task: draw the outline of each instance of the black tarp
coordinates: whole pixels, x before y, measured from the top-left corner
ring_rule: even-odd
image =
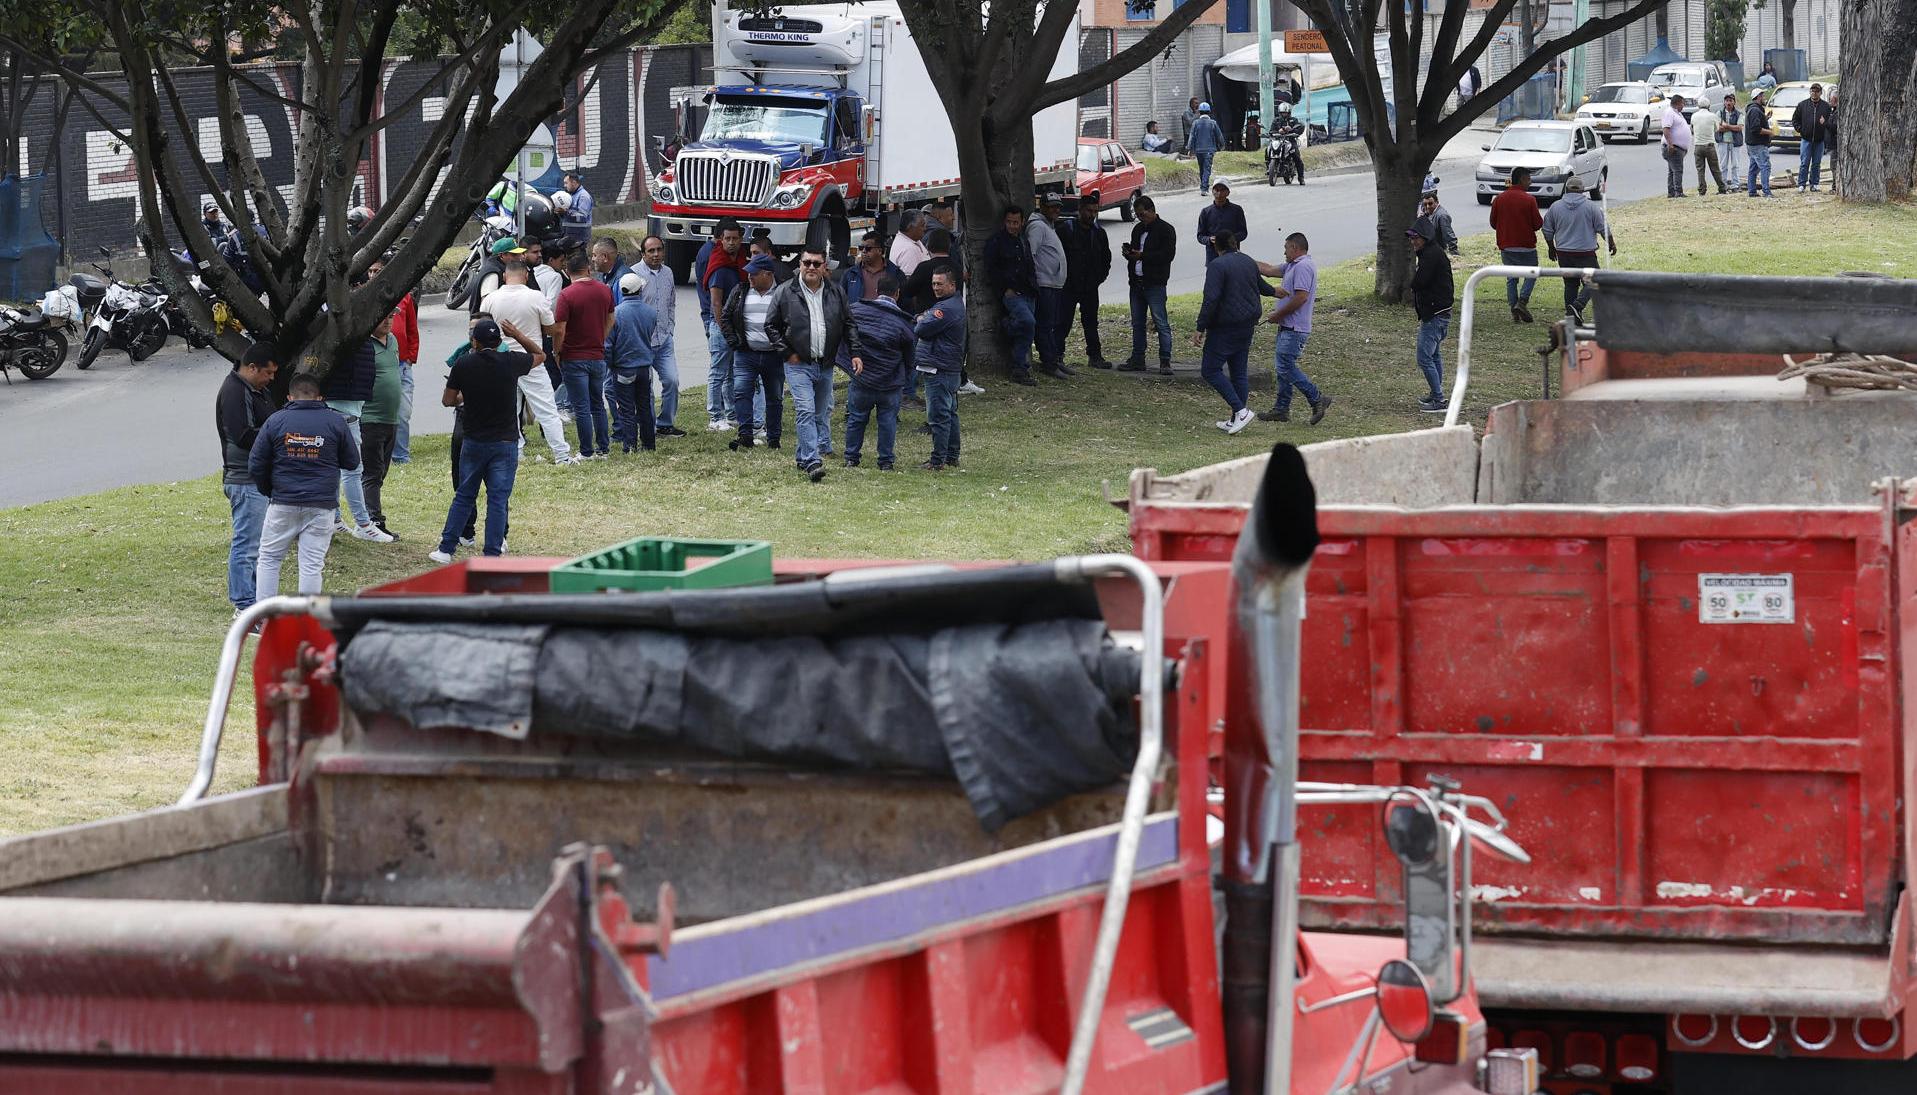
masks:
[[[1606,349],[1660,353],[1694,352],[1705,349],[1725,353],[1779,354],[1850,353],[1904,356],[1917,352],[1917,280],[1861,277],[1783,277],[1660,273],[1606,270],[1596,274],[1596,340]]]
[[[352,621],[339,663],[346,700],[358,713],[389,712],[419,727],[459,726],[521,738],[531,732],[623,740],[734,757],[852,770],[901,770],[956,778],[988,831],[1071,794],[1107,786],[1129,772],[1137,748],[1133,701],[1141,672],[1139,655],[1114,645],[1087,586],[1057,582],[1046,568],[1009,568],[830,587],[816,582],[767,589],[603,597],[371,598],[335,603],[336,614]],[[592,626],[578,626],[582,612],[597,616]]]

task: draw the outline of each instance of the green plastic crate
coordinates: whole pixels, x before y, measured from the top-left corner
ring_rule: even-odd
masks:
[[[554,593],[593,592],[635,592],[770,585],[773,580],[770,543],[762,541],[700,540],[656,537],[642,537],[570,561],[552,570],[549,585]]]

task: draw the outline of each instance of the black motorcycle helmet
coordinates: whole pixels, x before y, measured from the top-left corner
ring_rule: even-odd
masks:
[[[550,201],[544,196],[529,190],[525,195],[521,212],[524,234],[543,238],[556,232],[558,228],[558,221]]]
[[[350,233],[356,234],[362,231],[373,217],[372,211],[364,205],[350,208],[345,218]]]

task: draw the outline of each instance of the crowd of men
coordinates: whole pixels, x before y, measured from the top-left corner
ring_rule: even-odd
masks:
[[[1773,126],[1768,99],[1775,84],[1760,80],[1753,88],[1748,106],[1738,107],[1735,94],[1726,94],[1720,108],[1713,110],[1708,103],[1695,103],[1687,121],[1683,111],[1687,103],[1683,96],[1672,96],[1660,120],[1661,149],[1667,165],[1667,197],[1677,199],[1688,193],[1684,180],[1686,160],[1694,164],[1698,195],[1709,194],[1706,173],[1720,195],[1742,187],[1747,197],[1771,197]],[[1822,83],[1812,83],[1808,96],[1793,107],[1790,124],[1798,139],[1798,164],[1794,180],[1799,193],[1822,191],[1824,160],[1827,154],[1835,160],[1839,134],[1835,87],[1826,100]],[[1834,193],[1838,184],[1833,170],[1830,181]]]

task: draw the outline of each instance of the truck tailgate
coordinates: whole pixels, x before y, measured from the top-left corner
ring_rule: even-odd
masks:
[[[1310,577],[1304,660],[1302,774],[1305,779],[1399,785],[1442,773],[1501,803],[1533,864],[1478,862],[1479,918],[1487,929],[1654,938],[1876,944],[1888,939],[1898,860],[1901,715],[1890,521],[1881,507],[1739,508],[1521,506],[1327,507],[1318,514],[1324,539]],[[1345,806],[1308,816],[1305,858],[1306,924],[1384,929],[1398,925],[1399,866],[1380,841],[1371,809]],[[1224,501],[1155,503],[1135,496],[1131,519],[1142,556],[1228,558],[1246,507]],[[1725,622],[1711,598],[1754,576],[1783,597],[1774,622]]]

